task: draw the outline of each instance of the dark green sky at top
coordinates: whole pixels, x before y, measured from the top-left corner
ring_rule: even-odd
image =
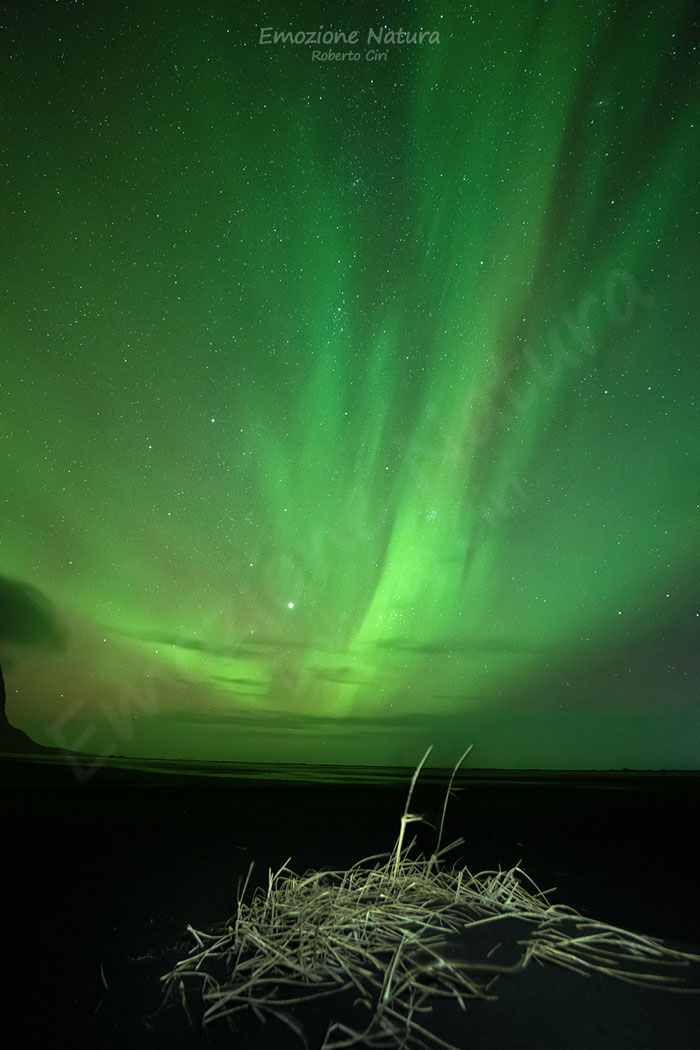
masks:
[[[50,601],[65,645],[16,644],[10,606],[0,609],[0,644],[12,720],[42,741],[148,757],[410,763],[425,734],[447,753],[473,741],[477,765],[697,767],[700,753],[698,607],[698,28],[691,3],[498,3],[297,5],[271,4],[5,5],[2,50],[2,274],[0,575]],[[259,44],[260,27],[314,31],[320,25],[360,32],[359,61],[314,61],[310,47]],[[439,31],[440,43],[386,45],[386,60],[368,61],[367,31],[383,26]]]

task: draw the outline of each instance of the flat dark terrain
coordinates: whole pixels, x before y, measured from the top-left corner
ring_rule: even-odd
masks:
[[[10,979],[3,982],[4,1046],[101,1048],[302,1047],[291,1030],[250,1021],[235,1038],[225,1026],[190,1027],[179,1002],[162,1007],[159,977],[184,956],[190,943],[186,924],[205,930],[226,921],[235,910],[236,886],[254,860],[253,885],[261,884],[290,857],[293,870],[345,868],[367,855],[392,850],[411,772],[403,784],[283,782],[103,769],[82,783],[69,767],[1,762],[4,956]],[[545,890],[556,887],[550,899],[612,924],[665,939],[688,951],[700,953],[700,907],[698,903],[700,774],[554,774],[461,779],[459,795],[450,802],[445,842],[464,836],[465,842],[450,859],[473,872],[518,864]],[[465,1010],[438,1002],[431,1025],[446,1039],[466,1049],[696,1050],[700,1043],[700,995],[643,989],[596,973],[585,978],[553,965],[530,965],[523,973],[497,981],[498,1002],[467,1001]],[[438,822],[445,789],[430,777],[416,788],[412,809]],[[307,1020],[312,1050],[330,1019],[342,1020],[342,1005],[325,1001]],[[430,853],[433,832],[424,827],[419,844]],[[688,979],[700,989],[700,968],[694,967]]]

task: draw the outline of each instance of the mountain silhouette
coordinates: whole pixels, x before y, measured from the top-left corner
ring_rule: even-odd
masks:
[[[0,644],[10,643],[14,646],[47,648],[53,650],[62,649],[65,643],[63,633],[59,626],[51,603],[39,590],[23,582],[0,576]],[[59,753],[62,749],[46,747],[33,741],[27,734],[11,725],[7,717],[6,706],[6,689],[2,669],[0,664],[0,751],[27,753]]]

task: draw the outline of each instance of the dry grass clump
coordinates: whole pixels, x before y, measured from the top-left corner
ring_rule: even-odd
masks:
[[[494,999],[490,989],[498,976],[520,974],[533,960],[558,964],[583,975],[595,971],[646,986],[688,991],[677,974],[658,973],[660,967],[686,967],[700,957],[667,948],[661,941],[588,919],[566,906],[552,905],[521,868],[472,874],[465,868],[445,868],[444,858],[462,839],[441,850],[442,831],[454,776],[471,748],[467,749],[455,766],[446,795],[435,853],[429,858],[410,858],[412,842],[404,846],[406,827],[421,818],[408,811],[414,786],[430,750],[425,754],[412,779],[394,851],[363,859],[348,870],[295,873],[285,864],[244,902],[252,867],[239,894],[236,915],[215,934],[187,928],[195,942],[188,956],[162,978],[167,995],[179,995],[189,1018],[185,981],[199,983],[204,1009],[203,1024],[251,1011],[261,1022],[272,1016],[288,1025],[308,1047],[305,1031],[293,1010],[326,997],[349,991],[370,1015],[361,1031],[337,1020],[329,1025],[320,1050],[337,1050],[359,1044],[378,1048],[450,1046],[425,1024],[433,1004],[442,999],[454,1000],[464,1010],[466,998]],[[517,943],[521,950],[518,962],[503,966],[491,960],[498,943],[481,959],[466,959],[470,930],[505,919],[517,919],[529,924],[528,935]]]

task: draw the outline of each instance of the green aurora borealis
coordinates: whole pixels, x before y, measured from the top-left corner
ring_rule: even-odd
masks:
[[[693,3],[534,2],[292,5],[203,2],[171,5],[11,4],[3,9],[1,144],[3,148],[0,575],[38,589],[52,603],[64,645],[13,644],[6,616],[0,648],[11,722],[45,744],[131,756],[224,761],[413,764],[431,742],[436,764],[449,764],[471,742],[477,767],[700,768],[699,462],[698,35]],[[386,60],[330,62],[313,61],[309,46],[258,44],[260,27],[312,30],[322,25],[365,33],[378,25],[440,31],[440,44],[388,45]]]

